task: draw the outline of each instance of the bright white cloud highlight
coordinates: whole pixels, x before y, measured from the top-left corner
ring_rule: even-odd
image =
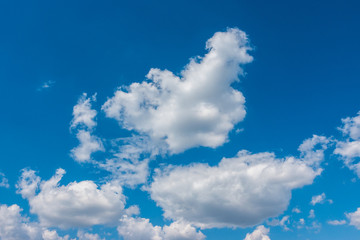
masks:
[[[151,69],[147,76],[148,80],[141,83],[134,83],[129,86],[116,91],[114,96],[105,103],[102,108],[105,112],[107,117],[117,119],[121,126],[129,130],[134,130],[143,135],[147,135],[154,141],[165,140],[171,153],[178,153],[193,147],[202,146],[215,148],[227,142],[227,136],[236,124],[244,119],[246,112],[244,107],[245,99],[241,92],[231,87],[232,82],[240,81],[238,76],[243,74],[242,65],[250,62],[254,59],[247,53],[249,49],[247,35],[238,29],[233,28],[223,32],[218,32],[206,42],[206,47],[209,52],[203,57],[193,58],[178,77],[168,70]]]
[[[334,153],[340,155],[344,161],[345,165],[352,170],[360,177],[360,165],[359,161],[360,153],[360,111],[356,117],[348,117],[342,120],[343,125],[339,129],[346,137],[345,141],[338,141]]]
[[[315,162],[308,159],[289,157],[285,159],[276,159],[273,153],[268,152],[253,154],[243,150],[238,153],[235,158],[223,158],[216,167],[198,163],[187,166],[171,166],[162,170],[158,170],[149,189],[152,198],[164,211],[164,217],[178,221],[182,219],[194,225],[202,228],[223,227],[246,227],[258,224],[270,217],[276,217],[287,209],[291,195],[292,190],[312,183],[315,177],[321,173],[321,169],[308,164]],[[327,144],[323,142],[315,145],[313,149],[318,145]]]
[[[149,221],[149,219],[141,218],[123,217],[125,218],[121,219],[119,227],[117,228],[119,235],[123,237],[126,240],[136,240],[140,239],[157,240],[202,240],[206,238],[201,232],[197,232],[195,228],[188,224],[181,222],[175,222],[167,226],[162,227],[158,226],[153,226]]]
[[[262,225],[258,226],[252,233],[248,233],[245,238],[244,240],[270,240],[269,236],[268,235],[270,230]]]
[[[59,183],[65,173],[64,169],[58,169],[53,177],[46,181],[42,181],[36,176],[34,171],[30,170],[24,170],[18,185],[18,192],[29,201],[30,207],[30,212],[38,215],[41,224],[45,226],[50,226],[63,228],[80,227],[85,227],[102,224],[116,224],[126,211],[125,207],[125,197],[122,193],[122,188],[117,184],[111,183],[107,183],[98,187],[94,182],[90,181],[72,182],[67,185],[60,185]]]

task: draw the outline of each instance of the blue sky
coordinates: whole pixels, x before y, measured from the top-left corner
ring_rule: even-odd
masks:
[[[1,1],[0,6],[1,33],[0,44],[0,101],[2,112],[0,120],[1,143],[0,182],[0,239],[164,239],[243,239],[247,240],[288,239],[354,239],[360,236],[360,201],[359,186],[360,168],[357,164],[360,157],[360,117],[358,57],[360,53],[359,3],[355,1],[225,1],[32,1]]]

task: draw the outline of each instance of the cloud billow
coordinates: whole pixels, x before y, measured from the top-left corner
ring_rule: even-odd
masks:
[[[248,53],[250,49],[247,37],[245,33],[236,28],[231,28],[224,32],[218,32],[206,42],[208,52],[205,56],[192,59],[178,77],[168,70],[151,69],[147,75],[148,80],[141,83],[133,83],[127,87],[118,89],[112,97],[102,107],[108,117],[117,119],[121,126],[129,130],[136,130],[139,134],[148,136],[155,141],[164,140],[168,146],[169,153],[178,153],[194,147],[202,146],[214,148],[220,146],[226,142],[228,133],[233,129],[235,124],[243,120],[246,113],[244,105],[245,99],[242,93],[231,86],[233,82],[239,81],[238,77],[244,73],[242,66],[254,60]]]

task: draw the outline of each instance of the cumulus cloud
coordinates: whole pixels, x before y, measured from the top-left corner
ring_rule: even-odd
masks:
[[[354,212],[350,213],[346,214],[346,215],[350,222],[349,225],[355,226],[356,228],[360,230],[360,208],[359,208]]]
[[[167,226],[159,227],[161,226],[153,226],[149,221],[149,219],[128,217],[125,216],[123,219],[121,219],[119,227],[117,228],[119,235],[123,237],[126,240],[136,240],[140,239],[159,240],[202,240],[206,238],[200,231],[198,232],[195,228],[188,224],[181,222],[174,222]]]
[[[168,70],[151,69],[147,75],[148,80],[141,83],[134,83],[127,87],[119,88],[115,93],[102,107],[107,117],[117,119],[121,126],[129,130],[135,130],[141,135],[149,136],[154,141],[164,140],[171,153],[178,153],[193,147],[202,146],[214,148],[223,144],[227,141],[227,136],[237,123],[244,119],[246,112],[244,107],[245,99],[241,92],[233,88],[231,84],[239,80],[238,76],[243,74],[243,65],[254,60],[248,53],[250,49],[246,34],[238,29],[233,28],[223,32],[218,32],[206,42],[208,52],[205,56],[192,59],[178,77]]]
[[[80,131],[76,135],[80,143],[79,146],[78,146],[71,150],[71,154],[74,159],[75,160],[79,162],[87,162],[91,161],[91,154],[98,151],[104,151],[104,148],[101,139],[93,135],[88,131],[82,130],[78,130]]]
[[[360,178],[360,165],[359,161],[360,153],[360,111],[357,116],[353,117],[348,117],[342,120],[343,125],[338,129],[343,133],[346,138],[344,141],[338,141],[334,153],[340,155],[344,161],[345,165],[350,169],[354,171]]]
[[[69,236],[67,235],[63,237],[59,236],[57,232],[54,230],[49,230],[45,229],[47,230],[43,231],[42,235],[42,239],[45,240],[69,240]],[[71,239],[74,240],[76,239]]]
[[[273,153],[268,152],[252,154],[244,150],[238,153],[235,158],[223,158],[217,166],[197,163],[187,166],[171,166],[161,170],[157,170],[154,180],[149,189],[152,198],[164,211],[164,217],[176,220],[185,220],[190,223],[201,228],[222,227],[245,227],[257,225],[268,218],[279,216],[288,206],[292,190],[312,183],[315,177],[322,172],[316,165],[308,165],[315,162],[308,159],[289,157],[285,159],[277,159]]]
[[[252,233],[248,233],[245,238],[244,240],[270,240],[269,236],[268,235],[270,230],[262,225],[258,226]]]
[[[4,205],[0,205],[0,239],[5,240],[26,239],[37,240],[41,238],[41,228],[36,224],[30,222],[28,218],[21,216],[21,212],[22,210],[19,206],[14,204],[10,206]]]
[[[125,197],[122,193],[122,188],[117,184],[111,182],[98,186],[94,182],[90,181],[72,182],[67,185],[60,185],[59,183],[65,173],[64,169],[58,169],[53,177],[46,181],[40,181],[40,178],[36,176],[34,171],[30,170],[24,170],[18,184],[18,192],[29,201],[30,208],[30,212],[35,214],[39,217],[40,223],[44,226],[50,226],[63,228],[80,227],[85,227],[102,224],[115,224],[127,210],[124,209],[125,203]]]
[[[97,124],[95,119],[97,114],[96,110],[92,109],[92,102],[96,101],[96,93],[91,97],[87,97],[87,93],[83,93],[83,94],[79,99],[77,103],[73,108],[73,118],[71,122],[71,129],[78,129],[76,136],[80,143],[79,146],[71,150],[71,155],[76,161],[81,162],[87,162],[91,161],[91,154],[98,151],[104,151],[102,140],[96,136],[93,135],[92,132],[94,128]]]
[[[71,122],[71,128],[75,128],[79,126],[82,127],[86,127],[89,129],[93,129],[97,124],[95,120],[96,114],[97,116],[97,111],[93,109],[92,108],[92,102],[96,101],[96,94],[95,94],[91,97],[87,97],[87,93],[83,93],[83,94],[79,99],[77,103],[73,108],[73,118]]]

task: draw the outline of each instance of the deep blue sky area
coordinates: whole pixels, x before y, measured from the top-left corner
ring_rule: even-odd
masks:
[[[205,1],[17,1],[3,0],[0,4],[0,171],[8,178],[9,188],[0,187],[0,204],[17,204],[24,209],[23,214],[36,221],[40,219],[34,214],[29,212],[29,203],[16,193],[16,184],[23,168],[35,169],[42,179],[47,180],[61,167],[68,171],[61,183],[65,184],[75,181],[92,180],[98,183],[103,183],[106,173],[88,164],[78,163],[72,159],[70,152],[78,143],[74,131],[70,129],[73,107],[83,93],[97,94],[97,100],[92,107],[98,111],[96,133],[101,138],[111,139],[129,136],[133,133],[122,129],[114,119],[106,118],[100,107],[120,87],[143,81],[150,68],[167,69],[179,75],[190,58],[206,54],[205,43],[216,32],[222,32],[235,27],[246,32],[252,49],[249,53],[254,57],[254,61],[244,66],[245,74],[232,86],[242,92],[245,97],[246,116],[229,134],[229,140],[221,146],[214,148],[197,147],[178,154],[157,157],[150,165],[151,169],[166,164],[185,165],[195,162],[200,162],[215,165],[224,157],[234,157],[239,150],[246,149],[251,152],[273,152],[279,157],[298,156],[297,149],[301,142],[315,134],[343,140],[343,135],[337,128],[341,126],[341,118],[354,117],[360,109],[360,60],[360,1],[333,1],[284,1],[239,0]],[[270,226],[263,222],[270,230],[269,236],[272,240],[293,239],[309,240],[350,239],[360,238],[360,231],[347,223],[340,226],[328,225],[327,220],[346,219],[346,213],[354,212],[360,205],[359,183],[356,174],[350,170],[332,153],[335,142],[325,156],[322,174],[314,180],[313,184],[293,190],[288,209],[276,218],[294,214],[291,210],[296,207],[301,209],[300,216],[293,217],[296,221],[301,218],[321,224],[320,228],[305,227],[300,229],[290,223],[288,232],[281,226]],[[139,205],[141,217],[148,218],[155,226],[172,223],[162,217],[163,212],[150,197],[148,193],[139,188],[125,188],[124,193],[128,198],[128,204]],[[221,239],[244,239],[246,234],[253,231],[254,227],[247,228],[218,228],[202,230],[208,240]],[[334,203],[326,203],[313,206],[309,204],[311,197],[323,193]],[[105,228],[97,226],[92,231],[105,238],[104,231],[112,232],[112,239],[119,239],[114,227]],[[57,231],[75,237],[77,231],[70,229]],[[310,209],[315,209],[316,218],[308,220]],[[49,82],[50,88],[42,88],[43,84]],[[238,134],[235,129],[242,129]]]

